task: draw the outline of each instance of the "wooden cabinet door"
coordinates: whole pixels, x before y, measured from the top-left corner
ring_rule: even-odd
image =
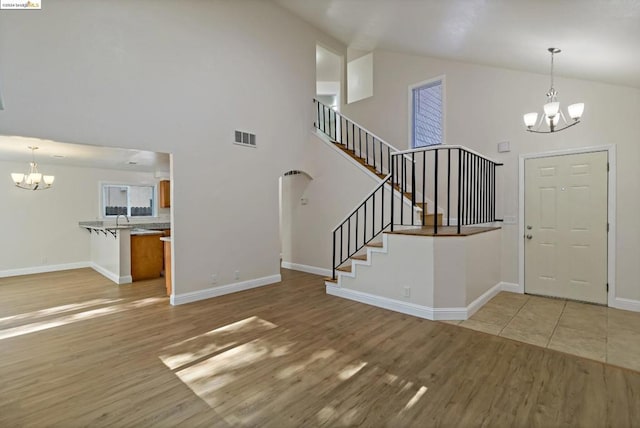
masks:
[[[170,180],[162,180],[159,184],[159,189],[160,197],[159,208],[170,208],[171,204],[170,197]]]

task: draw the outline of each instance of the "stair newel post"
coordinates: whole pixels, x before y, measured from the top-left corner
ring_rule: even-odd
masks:
[[[438,149],[435,149],[434,156],[434,213],[435,217],[434,226],[434,234],[438,233],[438,223],[437,219],[438,211],[438,168],[439,160]]]
[[[450,203],[451,183],[451,150],[449,147],[447,150],[447,226],[450,226]],[[436,217],[436,222],[437,220],[437,215]]]
[[[391,228],[390,226],[391,231],[394,231],[394,206],[395,174],[395,157],[390,155],[389,160],[389,165],[391,172],[391,204],[390,202],[391,207],[390,220]]]
[[[460,230],[462,221],[462,213],[461,209],[462,207],[461,203],[462,199],[462,152],[460,149],[455,149],[458,150],[458,215],[458,235],[460,234]]]

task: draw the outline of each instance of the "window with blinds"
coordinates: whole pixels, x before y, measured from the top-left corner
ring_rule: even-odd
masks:
[[[443,97],[442,78],[412,89],[412,103],[413,107],[412,128],[412,147],[415,148],[441,144],[443,143]]]

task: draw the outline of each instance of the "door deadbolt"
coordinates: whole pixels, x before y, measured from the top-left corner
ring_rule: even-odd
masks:
[[[532,239],[532,235],[531,234],[527,234],[526,237],[529,241],[530,240]]]
[[[530,225],[528,225],[526,226],[527,230],[531,230],[532,228],[532,226]]]

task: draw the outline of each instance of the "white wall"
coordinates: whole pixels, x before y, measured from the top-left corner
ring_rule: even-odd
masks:
[[[13,271],[30,268],[43,269],[48,266],[66,265],[90,261],[90,233],[77,225],[79,221],[97,220],[99,213],[100,181],[123,183],[138,183],[153,184],[158,182],[153,173],[147,173],[53,165],[40,162],[39,169],[56,177],[53,187],[43,191],[29,191],[18,188],[11,183],[10,172],[23,172],[29,166],[27,157],[24,163],[0,161],[0,199],[3,203],[0,212],[0,222],[3,226],[2,231],[2,245],[0,245],[0,276],[9,275]],[[169,221],[168,210],[160,210],[163,220]]]
[[[353,60],[350,60],[347,65],[347,97],[348,103],[352,103],[373,96],[373,76],[374,72],[373,63],[373,52],[366,55]]]
[[[638,162],[640,158],[640,89],[558,77],[555,83],[561,105],[565,106],[573,102],[586,102],[583,123],[568,130],[550,135],[538,135],[525,132],[521,114],[541,109],[549,84],[549,76],[382,51],[374,51],[374,96],[343,108],[344,113],[398,147],[409,147],[408,87],[412,84],[441,75],[446,75],[446,143],[464,145],[504,163],[500,174],[502,199],[498,208],[504,216],[518,218],[518,155],[526,153],[535,153],[570,148],[614,144],[617,148],[617,209],[616,286],[618,297],[640,300],[640,288],[637,284],[640,276],[640,265],[637,261],[637,255],[640,251],[640,228],[637,223],[640,201],[637,195],[637,186],[640,181]],[[502,281],[518,283],[518,225],[504,224],[502,254]],[[510,141],[512,152],[497,154],[497,142]]]
[[[153,0],[130,1],[60,0],[49,2],[41,12],[0,15],[0,70],[5,108],[0,114],[0,133],[40,137],[69,142],[133,148],[172,153],[174,290],[177,295],[211,288],[211,274],[218,273],[218,287],[234,282],[234,271],[240,271],[240,281],[268,277],[279,273],[278,206],[278,177],[292,168],[301,155],[311,126],[315,83],[315,46],[319,43],[341,53],[346,48],[271,2],[257,0],[160,2]],[[235,129],[256,133],[258,149],[251,149],[232,144]]]
[[[297,168],[309,174],[310,180],[304,176],[283,177],[283,182],[289,178],[292,183],[288,205],[290,210],[290,251],[283,251],[283,261],[326,269],[331,269],[332,243],[332,231],[380,181],[367,173],[360,166],[326,143],[314,134],[310,134],[307,138],[305,149],[306,156]],[[304,197],[307,201],[307,205],[301,205],[299,200]],[[285,197],[283,191],[283,207]]]

